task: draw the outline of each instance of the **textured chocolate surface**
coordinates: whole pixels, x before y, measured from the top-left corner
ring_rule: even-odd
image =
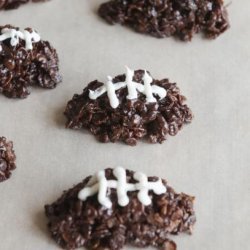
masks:
[[[48,41],[44,41],[42,40],[36,43],[33,43],[33,49],[28,51],[25,47],[25,41],[21,40],[19,42],[16,46],[11,46],[9,38],[7,40],[0,42],[2,49],[0,52],[0,93],[2,93],[6,96],[12,98],[26,98],[29,94],[29,88],[31,85],[49,89],[55,88],[58,83],[61,82],[61,76],[59,75],[58,56],[56,50],[52,47]],[[10,28],[19,29],[10,25],[0,26],[0,31],[4,28]],[[31,31],[31,28],[25,29]]]
[[[89,249],[104,249],[117,250],[122,248],[125,244],[129,244],[140,247],[154,246],[158,248],[163,248],[167,250],[176,250],[176,245],[168,236],[180,233],[191,233],[194,224],[196,220],[193,206],[194,198],[183,193],[177,194],[163,179],[163,184],[167,187],[167,192],[161,195],[156,195],[151,192],[149,193],[152,198],[152,204],[148,206],[143,206],[139,201],[137,197],[137,192],[128,192],[130,203],[124,207],[118,206],[116,190],[112,189],[108,190],[108,196],[111,200],[113,205],[111,209],[107,209],[101,206],[97,200],[97,195],[91,196],[85,201],[80,201],[77,196],[79,191],[86,186],[91,176],[89,176],[80,183],[71,189],[63,193],[62,197],[52,204],[45,206],[46,214],[49,221],[48,226],[54,240],[64,249],[75,249],[83,246]],[[112,169],[105,169],[105,175],[108,180],[115,179]],[[133,183],[136,182],[133,176],[134,172],[127,170],[127,182]],[[148,181],[157,181],[158,177],[148,177]]]
[[[201,32],[203,32],[207,38],[215,38],[229,28],[229,24],[226,9],[225,9],[223,0],[113,0],[101,5],[99,9],[99,15],[105,19],[108,23],[113,24],[118,23],[129,26],[138,32],[152,35],[159,38],[173,36],[179,37],[182,40],[191,40],[194,34]]]
[[[7,141],[5,137],[0,137],[0,182],[7,180],[11,175],[11,171],[15,169],[16,167],[15,162],[16,158],[15,153],[13,149],[13,144],[11,141]]]
[[[129,101],[126,97],[128,92],[126,87],[116,91],[120,104],[115,110],[110,106],[107,94],[104,94],[96,100],[89,99],[89,89],[94,90],[103,85],[103,83],[96,81],[91,82],[83,91],[80,95],[74,95],[73,99],[69,101],[65,111],[67,119],[66,127],[76,129],[86,128],[102,142],[112,142],[123,141],[130,145],[136,145],[138,139],[146,137],[152,143],[161,143],[166,139],[168,135],[175,136],[185,123],[190,123],[193,117],[192,112],[185,103],[186,98],[180,94],[179,88],[174,83],[170,83],[168,79],[161,80],[153,80],[153,84],[160,86],[167,90],[167,96],[163,99],[155,103],[146,104],[144,94],[138,93],[138,99]],[[134,80],[137,82],[142,82],[143,70],[135,70]],[[120,75],[114,78],[113,82],[125,81],[125,75]]]
[[[48,0],[0,0],[0,10],[2,9],[6,10],[11,9],[15,9],[19,7],[20,5],[30,2],[43,2]]]

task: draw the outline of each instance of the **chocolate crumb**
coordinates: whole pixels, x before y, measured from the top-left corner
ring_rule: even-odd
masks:
[[[0,11],[1,9],[5,10],[16,9],[21,6],[19,5],[25,4],[29,2],[44,2],[48,0],[0,0]]]
[[[137,140],[145,138],[152,143],[161,143],[166,140],[168,135],[174,136],[181,130],[184,124],[190,123],[193,117],[191,110],[185,103],[186,98],[180,94],[180,90],[175,83],[170,83],[168,79],[157,80],[153,78],[152,86],[156,85],[163,88],[167,91],[166,97],[162,99],[157,98],[157,102],[153,103],[147,103],[144,94],[138,92],[138,98],[133,100],[127,99],[128,92],[127,88],[121,88],[115,92],[119,100],[119,105],[116,109],[111,107],[107,93],[105,93],[95,100],[89,99],[89,91],[97,89],[105,83],[97,81],[90,82],[81,95],[75,94],[72,99],[68,103],[64,113],[67,118],[66,127],[74,129],[88,129],[91,133],[97,137],[99,141],[104,143],[122,141],[129,145],[133,146],[137,144]],[[144,70],[136,70],[133,79],[137,82],[142,83]],[[116,76],[113,80],[114,84],[121,81],[125,81],[125,74]]]
[[[104,249],[117,250],[122,249],[125,244],[129,244],[139,247],[145,247],[152,246],[166,250],[176,250],[176,244],[168,237],[182,233],[191,233],[196,220],[195,214],[193,206],[194,201],[194,197],[188,195],[183,193],[178,194],[168,185],[166,180],[162,180],[163,185],[167,188],[165,193],[158,195],[149,190],[149,195],[152,200],[151,205],[145,206],[139,201],[136,190],[128,192],[129,202],[126,206],[122,206],[118,205],[117,192],[114,188],[109,188],[106,193],[107,197],[113,203],[110,209],[104,207],[98,202],[97,193],[89,197],[84,201],[78,199],[78,195],[80,190],[87,186],[92,176],[89,176],[71,189],[64,192],[62,196],[56,201],[50,205],[45,205],[45,211],[49,221],[48,227],[52,237],[62,248],[71,250],[82,247],[89,249]],[[126,169],[126,181],[129,183],[135,183],[134,172]],[[113,169],[105,169],[105,176],[107,180],[115,180]],[[148,181],[155,181],[160,180],[156,177],[148,177]]]
[[[163,250],[176,250],[177,248],[176,244],[174,242],[170,241],[166,241],[163,245]]]
[[[225,31],[229,28],[228,14],[223,0],[111,0],[111,1],[101,4],[99,11],[99,15],[111,24],[117,23],[128,26],[141,33],[145,33],[158,38],[173,36],[177,37],[184,41],[188,41],[192,39],[193,35],[200,32],[203,32],[207,38],[215,38]]]
[[[13,171],[16,167],[15,162],[16,158],[15,153],[13,149],[13,145],[12,141],[7,141],[5,137],[0,137],[0,182],[2,182],[8,179],[11,175],[11,171]]]
[[[16,46],[11,45],[11,39],[0,41],[1,50],[0,51],[0,93],[3,93],[6,97],[13,98],[26,98],[30,94],[29,87],[32,86],[37,86],[49,89],[55,88],[57,84],[61,82],[62,78],[59,74],[58,57],[56,50],[52,47],[48,41],[41,40],[32,44],[33,48],[29,49],[26,48],[24,40],[20,39],[19,40]],[[4,29],[13,29],[19,31],[19,28],[9,25],[4,26],[0,26],[0,34],[1,36]],[[30,28],[26,28],[25,30],[30,32],[34,31]]]

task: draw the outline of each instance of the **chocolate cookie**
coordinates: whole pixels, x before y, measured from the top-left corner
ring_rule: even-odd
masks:
[[[152,143],[162,143],[168,135],[175,136],[184,124],[190,123],[193,117],[192,112],[185,103],[186,98],[180,94],[179,88],[174,83],[170,83],[168,79],[158,80],[153,79],[148,72],[141,70],[133,71],[127,68],[127,74],[119,75],[114,78],[109,77],[108,82],[104,83],[97,81],[90,82],[81,95],[75,94],[72,100],[69,101],[65,111],[65,115],[67,119],[66,127],[76,129],[86,128],[102,142],[112,142],[123,141],[130,145],[136,145],[138,139],[147,138]]]
[[[48,226],[53,238],[62,248],[71,250],[76,248],[83,247],[90,249],[101,249],[120,250],[125,244],[129,244],[139,247],[153,246],[159,248],[163,248],[167,250],[176,250],[176,244],[168,237],[182,233],[191,233],[196,220],[193,207],[194,197],[182,193],[178,195],[167,183],[167,181],[156,177],[148,177],[142,173],[131,171],[118,167],[114,169],[107,169],[100,171],[95,176],[89,176],[80,183],[71,189],[64,192],[62,196],[52,204],[45,206],[46,215],[49,221]]]
[[[15,153],[13,149],[13,144],[11,141],[7,141],[5,137],[0,137],[0,182],[7,180],[11,175],[11,171],[13,171],[16,167],[15,162],[16,158]]]
[[[3,9],[5,10],[14,9],[18,8],[20,5],[30,2],[43,2],[48,0],[0,0],[0,10]]]
[[[229,28],[228,16],[223,0],[124,0],[113,0],[102,4],[99,9],[99,15],[111,24],[119,23],[128,26],[141,33],[145,33],[159,38],[173,36],[179,37],[182,40],[186,41],[192,39],[193,35],[199,32],[203,32],[207,38],[215,38]]]
[[[0,93],[2,93],[6,96],[12,98],[26,98],[29,94],[29,88],[31,85],[49,89],[55,88],[62,78],[59,74],[58,57],[56,50],[52,47],[48,41],[41,40],[40,36],[37,32],[30,28],[27,28],[22,31],[18,28],[10,25],[0,26]]]

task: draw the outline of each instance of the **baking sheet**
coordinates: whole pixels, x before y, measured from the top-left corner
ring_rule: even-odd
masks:
[[[158,39],[142,35],[120,26],[109,26],[95,14],[101,0],[54,0],[47,3],[25,5],[17,10],[0,13],[1,26],[8,23],[23,27],[32,26],[41,33],[43,39],[48,40],[57,48],[60,58],[61,72],[65,81],[54,90],[32,89],[31,94],[26,100],[13,100],[0,96],[0,134],[14,141],[18,167],[10,180],[0,184],[0,250],[30,250],[59,249],[47,232],[43,206],[52,202],[61,195],[62,191],[81,181],[84,177],[108,166],[114,167],[120,165],[135,170],[142,170],[149,175],[157,175],[167,179],[174,188],[196,196],[197,223],[192,237],[183,235],[172,238],[177,242],[179,250],[228,250],[249,249],[250,218],[249,213],[250,200],[249,163],[250,129],[249,100],[250,88],[249,76],[250,70],[250,42],[249,16],[250,1],[244,0],[233,1],[229,8],[231,29],[215,41],[205,40],[197,35],[190,44],[171,39]],[[152,145],[140,142],[137,147],[130,147],[123,144],[99,144],[89,132],[68,130],[64,128],[65,119],[62,113],[68,100],[76,93],[80,93],[87,83],[95,79],[105,80],[107,75],[114,76],[124,72],[124,64],[136,69],[140,68],[149,70],[155,78],[169,77],[171,81],[176,81],[182,92],[188,99],[188,104],[196,115],[193,123],[187,126],[175,137],[170,137],[168,141],[161,145]]]

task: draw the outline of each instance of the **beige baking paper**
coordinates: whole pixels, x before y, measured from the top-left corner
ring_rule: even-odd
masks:
[[[0,134],[14,141],[15,150],[17,155],[17,167],[11,179],[0,184],[0,250],[52,250],[59,249],[47,232],[43,206],[61,196],[62,192],[80,181],[86,176],[108,166],[113,167],[120,165],[130,169],[143,171],[148,175],[157,175],[167,179],[174,188],[196,196],[197,223],[192,237],[183,235],[172,238],[177,242],[179,250],[229,250],[249,249],[250,243],[250,152],[250,29],[250,0],[234,0],[228,8],[232,28],[215,41],[206,40],[197,35],[192,42],[184,43],[171,38],[167,39],[158,39],[136,33],[124,27],[107,25],[96,13],[101,0],[53,0],[47,3],[27,4],[16,10],[0,13],[0,24],[4,25],[9,23],[24,28],[30,26],[38,30],[43,39],[50,41],[59,53],[61,70],[64,80],[55,90],[32,88],[30,96],[24,100],[12,100],[0,95]],[[172,82],[177,82],[195,115],[193,123],[187,126],[175,137],[170,137],[163,145],[151,145],[141,141],[137,147],[130,147],[123,144],[99,144],[89,132],[68,130],[64,128],[65,119],[63,114],[67,101],[71,99],[74,93],[81,93],[82,89],[91,81],[97,79],[104,81],[107,75],[114,76],[125,72],[124,65],[137,69],[148,69],[156,79],[168,77]]]

